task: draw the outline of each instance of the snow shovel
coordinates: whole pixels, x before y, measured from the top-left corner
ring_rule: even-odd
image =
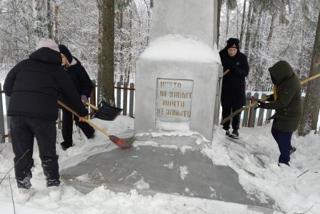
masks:
[[[258,101],[255,101],[251,103],[231,113],[228,117],[224,118],[220,124],[221,125],[222,125],[226,122],[230,120],[235,116],[243,111],[243,110],[255,107],[258,105]],[[320,77],[320,73],[317,74],[312,76],[301,81],[300,80],[301,87],[310,81],[311,81]],[[264,97],[266,98],[261,99],[261,101],[265,101],[270,97],[268,96]]]
[[[104,120],[113,120],[119,115],[122,110],[122,109],[115,107],[112,106],[108,104],[104,101],[103,101],[99,103],[98,107],[95,106],[89,103],[86,103],[86,105],[90,106],[94,111],[92,115],[90,115],[94,118],[96,118]]]
[[[223,76],[227,75],[230,71],[228,68],[227,70],[223,72]]]
[[[103,129],[92,122],[91,121],[91,120],[81,117],[83,119],[81,121],[88,123],[90,126],[99,131],[106,136],[114,143],[119,147],[122,149],[127,149],[131,147],[134,140],[134,138],[126,139],[128,140],[122,139],[114,135],[109,134],[105,129]],[[58,104],[60,105],[67,110],[72,113],[79,118],[80,118],[80,116],[73,110],[65,104],[59,100],[58,99]]]

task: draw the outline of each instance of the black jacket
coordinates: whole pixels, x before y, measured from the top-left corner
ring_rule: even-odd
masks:
[[[224,72],[229,69],[230,70],[223,78],[221,98],[222,105],[226,104],[229,105],[234,105],[241,106],[245,105],[245,98],[246,100],[245,91],[245,78],[249,72],[249,67],[246,55],[245,55],[238,50],[237,54],[232,58],[228,55],[227,48],[225,48],[219,52]]]
[[[81,64],[79,60],[74,57],[73,58],[76,62],[76,64],[74,65],[69,66],[71,67],[66,68],[67,72],[70,76],[74,83],[79,94],[80,95],[85,95],[88,97],[90,97],[92,89],[93,89],[93,85],[86,71],[82,65]]]
[[[87,111],[83,105],[75,88],[73,82],[61,66],[61,58],[60,53],[47,48],[41,48],[32,53],[29,58],[18,63],[8,74],[5,80],[4,87],[5,94],[11,98],[8,109],[8,116],[22,116],[38,118],[49,120],[56,120],[58,113],[58,105],[57,103],[58,97],[63,97],[67,104],[77,112],[81,116],[87,115]]]

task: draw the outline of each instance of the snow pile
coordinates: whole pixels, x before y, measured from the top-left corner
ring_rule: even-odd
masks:
[[[223,131],[218,131],[211,148],[205,149],[203,152],[211,158],[214,164],[231,166],[238,174],[240,182],[248,192],[252,192],[257,193],[258,190],[264,193],[259,199],[264,200],[264,194],[272,198],[276,203],[279,209],[286,213],[318,213],[320,206],[320,183],[318,182],[320,178],[320,159],[318,153],[320,146],[320,136],[312,134],[305,137],[298,137],[294,136],[292,141],[294,146],[297,147],[297,151],[291,155],[291,167],[281,166],[280,168],[277,164],[279,153],[276,142],[272,138],[269,126],[257,128],[246,128],[240,129],[240,140],[226,140]]]
[[[316,214],[320,208],[320,165],[319,156],[320,144],[319,135],[311,134],[305,137],[294,137],[293,143],[298,149],[292,156],[291,167],[278,167],[277,162],[279,152],[276,144],[270,134],[270,126],[259,128],[246,128],[240,129],[240,141],[228,140],[221,129],[217,128],[213,142],[204,143],[202,152],[212,159],[213,164],[226,165],[232,167],[239,175],[240,182],[246,191],[256,193],[261,200],[269,196],[274,200],[278,210],[287,213],[301,213]],[[12,185],[16,208],[16,213],[48,214],[53,213],[124,213],[137,213],[141,214],[148,213],[163,214],[188,213],[192,214],[213,213],[221,214],[225,213],[232,214],[236,212],[237,214],[258,213],[247,208],[243,205],[197,198],[184,197],[175,195],[159,194],[152,196],[139,195],[136,190],[149,188],[149,184],[142,179],[136,183],[136,189],[127,194],[123,193],[116,193],[108,190],[108,186],[101,186],[86,195],[79,192],[72,187],[65,184],[58,189],[49,189],[45,187],[45,178],[43,174],[36,145],[34,150],[35,167],[33,171],[32,183],[35,193],[27,200],[19,200],[18,193],[15,183],[13,170],[11,170],[13,159],[11,144],[0,144],[0,176],[4,177],[6,172],[10,171],[10,181]],[[57,144],[61,170],[84,160],[91,155],[116,148],[105,136],[97,133],[95,140],[86,140],[82,134],[75,136],[75,146],[64,152]],[[125,136],[133,130],[133,119],[120,116],[114,122],[95,120],[94,122],[116,134],[121,135],[126,128]],[[8,176],[0,185],[0,198],[1,214],[13,213],[9,180]],[[190,172],[186,166],[180,166],[180,173],[181,179],[187,177]],[[161,145],[149,141],[144,144],[155,147],[168,146],[174,147],[175,145]],[[194,137],[193,132],[175,132],[176,135]],[[191,148],[187,146],[180,147],[175,147],[183,152]],[[203,142],[203,138],[199,134],[197,142]],[[165,167],[172,168],[172,163],[168,162]],[[84,180],[89,179],[84,175],[78,178]],[[166,133],[152,133],[160,136]]]
[[[142,53],[141,58],[152,60],[171,60],[178,61],[193,62],[210,63],[215,62],[220,64],[220,58],[217,50],[214,50],[204,43],[200,41],[197,41],[193,39],[184,37],[180,35],[166,35],[168,36],[161,37],[150,43],[150,46]]]

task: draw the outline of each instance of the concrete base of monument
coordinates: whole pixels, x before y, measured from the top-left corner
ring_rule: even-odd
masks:
[[[161,136],[157,137],[147,136],[138,137],[133,148],[128,150],[123,150],[117,149],[95,155],[75,166],[62,171],[61,175],[65,183],[72,185],[81,192],[86,193],[100,185],[104,185],[109,189],[116,192],[128,192],[135,188],[139,193],[152,195],[158,193],[172,194],[216,200],[242,204],[253,210],[263,213],[273,213],[271,208],[274,204],[274,200],[268,199],[264,202],[259,201],[255,195],[248,195],[239,182],[237,173],[229,167],[216,165],[213,165],[211,160],[200,152],[204,142],[198,142],[199,138],[191,136]]]

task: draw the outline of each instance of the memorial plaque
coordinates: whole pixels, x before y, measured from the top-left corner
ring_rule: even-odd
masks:
[[[156,117],[157,123],[162,122],[172,122],[177,123],[186,122],[190,122],[191,118],[191,106],[192,102],[193,82],[192,80],[170,79],[157,78],[157,86],[156,109]]]

